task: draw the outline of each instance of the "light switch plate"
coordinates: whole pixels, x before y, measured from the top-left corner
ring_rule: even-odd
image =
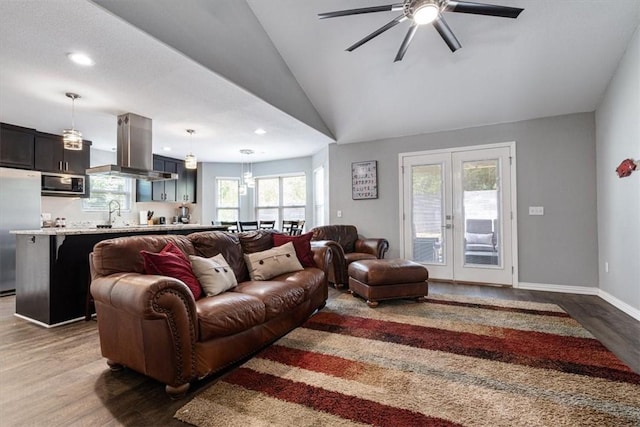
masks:
[[[540,215],[538,216],[544,215],[544,207],[542,206],[529,206],[529,215]]]
[[[338,218],[342,217],[342,212],[343,211],[339,210],[337,212],[337,217],[340,217]]]

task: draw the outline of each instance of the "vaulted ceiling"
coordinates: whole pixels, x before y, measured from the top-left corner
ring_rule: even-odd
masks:
[[[63,93],[76,92],[83,96],[76,104],[76,127],[99,148],[109,149],[115,145],[115,116],[130,111],[154,119],[154,152],[182,158],[191,148],[201,161],[241,161],[240,148],[255,149],[255,161],[311,155],[330,142],[347,143],[595,110],[608,82],[640,21],[640,2],[636,0],[489,0],[485,2],[525,8],[517,20],[447,12],[444,16],[463,47],[453,54],[432,26],[420,27],[402,62],[392,61],[409,26],[405,21],[350,53],[344,49],[396,17],[400,12],[384,12],[320,20],[317,13],[391,3],[384,0],[138,0],[131,2],[112,0],[17,0],[0,2],[0,120],[56,133],[70,126],[70,102]],[[66,60],[67,52],[84,50],[97,62],[92,68],[80,68]],[[253,134],[258,126],[268,131],[264,136]],[[191,143],[186,128],[197,129]]]

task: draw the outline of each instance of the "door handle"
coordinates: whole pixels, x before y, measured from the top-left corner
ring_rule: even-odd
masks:
[[[447,224],[443,226],[440,228],[447,229],[452,229],[453,227],[453,225],[451,224]]]

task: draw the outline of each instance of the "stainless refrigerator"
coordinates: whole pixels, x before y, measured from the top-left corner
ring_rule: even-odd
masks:
[[[16,248],[16,236],[10,233],[11,230],[32,230],[40,228],[41,202],[41,172],[16,169],[0,168],[0,291],[0,295],[7,295],[15,292]]]

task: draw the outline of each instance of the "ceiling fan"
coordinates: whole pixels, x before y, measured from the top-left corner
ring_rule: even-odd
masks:
[[[404,2],[393,4],[321,13],[317,16],[322,19],[378,12],[401,11],[401,14],[388,23],[347,48],[346,50],[350,52],[398,24],[407,20],[411,21],[411,25],[396,55],[394,62],[402,60],[419,26],[432,23],[449,48],[454,52],[459,49],[461,45],[442,16],[442,12],[455,12],[511,18],[516,18],[524,9],[512,7],[462,1],[446,0],[404,0]]]

